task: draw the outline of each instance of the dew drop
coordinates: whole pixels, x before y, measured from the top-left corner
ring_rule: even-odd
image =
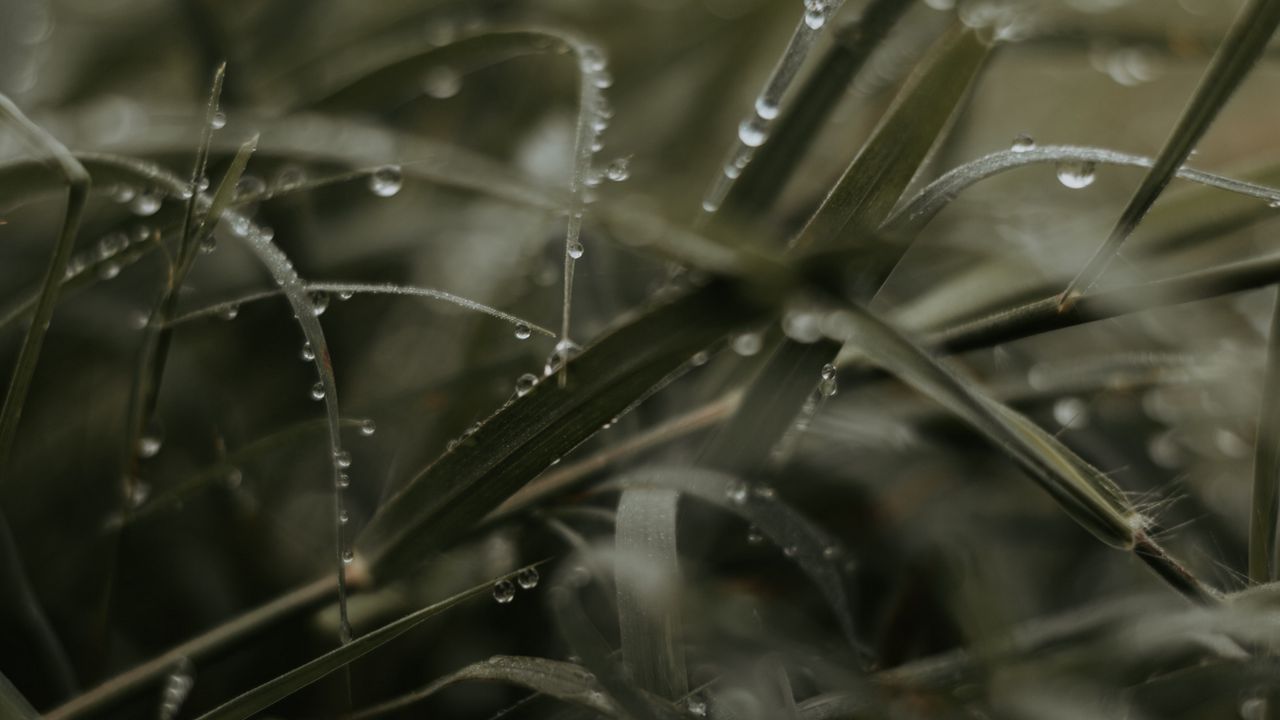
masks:
[[[312,387],[310,391],[310,397],[314,400],[319,401],[324,399],[325,395],[325,388],[323,382],[317,381]]]
[[[295,165],[286,165],[279,170],[274,177],[274,185],[278,191],[287,191],[295,189],[303,185],[306,181],[306,174],[302,167]]]
[[[709,361],[710,357],[708,351],[700,351],[692,356],[690,360],[690,364],[695,367],[699,367],[704,365]]]
[[[630,172],[629,165],[631,160],[630,156],[615,158],[606,168],[605,174],[608,179],[613,182],[621,182],[627,180],[630,176]]]
[[[746,503],[749,495],[749,489],[745,482],[734,480],[726,484],[725,493],[726,498],[735,505],[742,505]]]
[[[199,251],[204,254],[210,254],[217,249],[217,241],[215,236],[211,232],[200,239],[198,246]]]
[[[349,513],[344,509],[339,512],[337,518],[339,523],[344,525],[349,522]]]
[[[696,717],[706,717],[708,710],[706,702],[696,697],[691,697],[686,701],[686,706],[690,714],[694,715]]]
[[[749,147],[758,147],[764,143],[766,138],[766,131],[763,126],[754,119],[748,119],[741,122],[739,126],[739,138],[742,143]]]
[[[126,184],[122,184],[111,187],[108,191],[112,200],[118,203],[124,204],[129,202],[135,198],[137,194],[137,190],[132,186]]]
[[[266,184],[261,178],[251,175],[243,175],[237,183],[235,189],[235,197],[239,200],[264,194],[266,191]]]
[[[322,316],[329,306],[330,298],[329,293],[322,291],[316,291],[309,294],[309,298],[313,308],[313,312],[315,316]]]
[[[311,344],[309,341],[305,341],[302,346],[300,353],[300,359],[305,362],[309,362],[314,361],[316,356]]]
[[[521,340],[527,340],[531,335],[531,329],[526,323],[518,323],[515,327],[514,334],[516,339]]]
[[[834,560],[840,557],[842,553],[841,547],[835,545],[825,546],[822,552],[823,558],[827,560]]]
[[[354,291],[348,290],[338,291],[337,296],[340,301],[347,301],[353,298],[355,294]]]
[[[343,564],[349,564],[353,563],[354,559],[354,555],[353,551],[349,549],[345,549],[342,553],[341,557]]]
[[[422,87],[426,95],[435,99],[442,100],[450,98],[458,94],[462,86],[462,78],[460,74],[450,67],[444,66],[436,66],[427,71],[423,78]]]
[[[223,320],[234,320],[238,315],[239,306],[232,304],[221,309],[218,314]]]
[[[100,279],[107,280],[113,279],[119,275],[121,268],[119,264],[114,262],[107,262],[100,265],[97,270],[97,274]]]
[[[1058,164],[1056,172],[1059,182],[1064,186],[1071,189],[1082,189],[1091,186],[1095,179],[1095,163],[1088,161],[1082,162],[1064,162]]]
[[[605,58],[600,49],[593,46],[585,46],[580,51],[580,60],[582,68],[588,72],[598,72],[604,70],[606,63]]]
[[[820,377],[823,380],[834,380],[837,376],[837,370],[834,364],[828,363],[821,368]]]
[[[516,586],[509,580],[504,579],[495,583],[493,589],[493,598],[500,604],[509,604],[514,600],[516,592]]]
[[[177,715],[194,685],[194,668],[189,659],[183,657],[167,675],[163,687],[159,712],[159,720],[173,720]]]
[[[161,196],[157,193],[153,191],[144,191],[134,196],[129,204],[130,209],[135,215],[142,216],[149,216],[153,215],[160,209],[162,200]]]
[[[525,373],[518,378],[516,384],[516,390],[517,396],[524,396],[534,388],[538,382],[538,377],[531,373]]]
[[[547,359],[544,365],[544,375],[548,376],[559,371],[563,365],[577,355],[580,351],[579,346],[572,342],[566,339],[559,340],[554,349]]]
[[[1057,400],[1053,406],[1053,415],[1056,422],[1063,428],[1081,429],[1087,426],[1089,422],[1088,406],[1086,402],[1076,397],[1065,397]]]
[[[822,28],[826,21],[826,14],[820,10],[811,9],[806,11],[804,18],[805,24],[810,28],[816,30]]]
[[[210,125],[215,130],[224,128],[227,121],[227,116],[222,110],[218,110],[211,116]]]
[[[762,345],[762,338],[760,334],[756,332],[741,333],[732,339],[731,345],[734,352],[741,356],[746,357],[753,356],[760,352]]]
[[[818,391],[823,398],[830,398],[835,396],[838,392],[838,384],[836,378],[833,377],[829,379],[822,379],[818,386]]]
[[[794,545],[788,545],[783,548],[783,553],[785,557],[790,558],[794,558],[798,553],[798,547]]]
[[[1011,147],[1011,151],[1019,153],[1028,152],[1036,148],[1036,141],[1030,135],[1024,134],[1018,134],[1015,138]]]
[[[755,546],[763,544],[765,540],[765,536],[759,528],[755,526],[751,526],[748,528],[747,539],[748,544]]]
[[[350,476],[346,473],[339,473],[335,482],[336,487],[343,489],[350,487]]]
[[[591,77],[592,83],[596,88],[602,89],[609,88],[613,83],[613,78],[607,71],[602,69],[600,71],[593,73]]]
[[[204,192],[208,190],[210,186],[210,180],[207,176],[203,176],[196,181],[196,191],[200,192]]]
[[[762,95],[757,98],[755,102],[755,111],[758,116],[765,120],[770,120],[774,118],[778,115],[779,109],[778,105],[774,102]]]
[[[581,258],[584,253],[584,249],[581,243],[575,242],[569,245],[567,250],[569,257],[576,260]]]
[[[379,197],[390,197],[396,195],[403,186],[403,177],[401,168],[397,165],[385,165],[374,170],[370,176],[368,182],[370,190]]]
[[[143,459],[148,459],[157,455],[161,449],[163,444],[163,434],[160,426],[156,423],[150,423],[145,431],[139,438],[137,442],[137,456]]]
[[[520,571],[516,577],[516,581],[520,587],[527,590],[535,588],[539,584],[540,577],[536,568],[528,567]]]
[[[735,179],[740,176],[742,169],[735,164],[731,163],[727,163],[723,168],[723,172],[726,177],[730,179]]]
[[[342,469],[350,468],[352,461],[350,451],[338,450],[334,454],[334,461],[337,466]]]
[[[1217,449],[1227,458],[1242,458],[1248,456],[1250,449],[1249,444],[1237,434],[1231,430],[1225,428],[1221,428],[1216,431],[1214,438]]]

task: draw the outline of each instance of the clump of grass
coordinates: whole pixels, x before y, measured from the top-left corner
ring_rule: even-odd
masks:
[[[84,10],[62,2],[17,31],[31,49],[58,50],[66,67],[0,76],[0,237],[4,250],[0,351],[8,380],[0,426],[0,714],[19,718],[480,717],[760,718],[971,717],[1261,718],[1276,715],[1277,322],[1273,299],[1280,263],[1266,239],[1280,193],[1258,89],[1280,3],[1252,0],[1239,12],[1151,3],[707,2],[609,6],[429,3],[426,7],[268,4],[246,17],[209,5],[172,16],[121,2],[86,44],[74,38]],[[153,58],[127,52],[145,34]]]

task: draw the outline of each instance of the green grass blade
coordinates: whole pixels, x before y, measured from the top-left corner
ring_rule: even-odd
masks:
[[[866,242],[858,235],[875,230],[887,217],[948,127],[990,54],[991,46],[973,30],[954,30],[939,40],[901,92],[877,128],[794,242],[795,246],[811,250],[828,249],[839,243]]]
[[[1106,240],[1062,293],[1061,304],[1066,307],[1091,288],[1147,213],[1207,130],[1214,119],[1260,58],[1280,22],[1280,0],[1251,0],[1241,11],[1215,55],[1192,98],[1150,170],[1126,207]]]
[[[365,655],[429,619],[466,601],[489,594],[494,583],[486,583],[469,589],[423,608],[346,643],[335,649],[242,694],[200,716],[198,720],[244,720],[264,710],[280,700],[345,667],[355,660]]]
[[[378,576],[408,567],[449,539],[458,536],[532,478],[620,414],[656,390],[694,355],[734,330],[763,316],[759,298],[744,297],[723,280],[716,281],[621,324],[569,362],[568,385],[542,381],[503,408],[412,480],[379,510],[356,543]]]
[[[40,720],[40,715],[4,675],[0,672],[0,717],[12,720]]]
[[[0,93],[0,119],[13,126],[20,137],[42,152],[49,154],[56,164],[62,180],[68,189],[68,198],[62,226],[46,271],[30,325],[22,343],[0,414],[0,486],[6,476],[11,452],[15,441],[22,412],[69,260],[88,196],[91,180],[89,173],[64,146],[43,129],[29,120],[9,98]]]
[[[676,545],[678,493],[667,489],[633,488],[623,490],[618,504],[615,545],[622,564],[630,557],[642,558],[648,571],[643,573],[621,571],[614,574],[623,663],[633,681],[643,690],[668,699],[680,698],[688,693],[688,680],[678,602],[675,598],[655,597],[654,587],[680,588],[680,571]]]
[[[767,143],[762,146],[730,191],[721,210],[722,215],[734,217],[741,221],[763,214],[772,206],[781,191],[807,153],[812,143],[836,106],[847,95],[851,82],[911,4],[911,0],[873,0],[862,12],[861,16],[833,33],[834,42],[812,74],[808,77],[777,123]]]
[[[1255,583],[1265,583],[1277,580],[1277,518],[1280,513],[1280,294],[1278,294],[1267,343],[1267,367],[1258,425],[1253,474],[1253,486],[1249,528],[1248,555],[1248,570],[1250,580]]]
[[[487,660],[475,663],[442,677],[419,690],[351,714],[345,720],[366,720],[408,707],[448,687],[464,682],[495,682],[518,686],[570,703],[609,717],[616,717],[618,712],[605,696],[592,675],[578,664],[537,657],[495,655]]]

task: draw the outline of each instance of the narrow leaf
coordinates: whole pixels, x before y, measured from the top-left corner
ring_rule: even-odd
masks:
[[[1280,416],[1280,290],[1278,294],[1267,344],[1267,367],[1257,431],[1252,498],[1249,528],[1248,556],[1249,578],[1253,583],[1265,583],[1277,580],[1277,517],[1280,512]]]

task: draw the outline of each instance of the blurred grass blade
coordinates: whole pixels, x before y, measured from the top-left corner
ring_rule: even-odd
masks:
[[[40,720],[40,715],[4,675],[0,672],[0,717],[10,720]]]
[[[64,699],[78,691],[76,675],[65,647],[51,623],[28,577],[24,561],[5,513],[0,511],[0,579],[6,591],[0,598],[0,635],[5,638],[5,646],[24,655],[23,675],[17,676],[21,682],[24,678],[39,677],[52,688],[57,699]]]
[[[416,691],[351,714],[345,720],[366,720],[408,707],[446,688],[462,682],[496,682],[519,686],[584,708],[609,717],[618,717],[618,711],[606,698],[593,675],[578,664],[537,657],[496,655],[488,659],[472,664],[438,679]]]
[[[1058,503],[1065,513],[1101,541],[1113,547],[1133,551],[1179,592],[1197,601],[1211,601],[1215,593],[1194,578],[1147,535],[1148,520],[1130,507],[1114,483],[1034,423],[984,395],[975,385],[959,377],[867,311],[855,306],[841,312],[837,322],[843,339],[867,355],[874,362],[957,415],[1009,455]]]
[[[1211,62],[1196,91],[1149,172],[1122,213],[1110,235],[1062,293],[1061,305],[1066,308],[1081,294],[1090,289],[1146,214],[1207,130],[1214,119],[1260,58],[1280,22],[1280,0],[1251,0],[1240,12]]]
[[[1248,573],[1251,581],[1260,584],[1277,580],[1277,517],[1280,512],[1280,420],[1280,291],[1278,291],[1267,343],[1266,377],[1261,398],[1261,410],[1257,428],[1248,548]]]
[[[91,181],[89,174],[70,152],[50,134],[28,119],[8,97],[0,93],[0,119],[13,127],[21,139],[52,158],[69,192],[62,226],[47,268],[29,328],[23,339],[0,413],[0,487],[8,474],[9,461],[29,388],[35,373],[43,343],[72,251],[88,195]]]
[[[615,572],[617,607],[623,662],[631,677],[641,689],[667,699],[681,698],[689,691],[678,598],[662,596],[677,593],[681,586],[676,537],[679,494],[673,490],[644,488],[624,489],[618,503],[615,543],[620,564],[634,557],[644,562],[646,572],[634,572],[627,567]]]
[[[654,392],[691,357],[734,330],[763,316],[758,297],[745,296],[724,280],[717,280],[624,322],[569,362],[568,385],[543,381],[509,403],[422,472],[380,508],[358,540],[358,548],[379,576],[409,567],[447,540],[458,536],[531,479],[626,410]]]
[[[814,214],[793,244],[808,251],[828,249],[837,244],[866,242],[861,234],[875,230],[887,217],[952,121],[989,56],[992,46],[972,30],[954,29],[940,39],[909,80],[868,141]]]
[[[789,103],[767,142],[761,147],[727,196],[721,214],[745,221],[763,214],[771,207],[839,102],[848,95],[851,82],[911,4],[913,0],[872,0],[861,12],[861,17],[833,31],[833,44],[812,74],[805,80],[794,101]]]
[[[280,700],[338,670],[429,619],[468,600],[492,593],[493,583],[486,583],[469,589],[416,611],[342,645],[337,648],[244,693],[200,716],[198,720],[243,720],[259,713]]]
[[[664,488],[675,490],[726,510],[758,528],[810,577],[826,599],[847,639],[853,647],[862,650],[861,645],[856,638],[852,612],[837,563],[846,560],[842,550],[834,539],[785,502],[775,497],[771,489],[750,486],[741,479],[730,474],[695,468],[646,468],[622,475],[617,481],[625,488]]]

